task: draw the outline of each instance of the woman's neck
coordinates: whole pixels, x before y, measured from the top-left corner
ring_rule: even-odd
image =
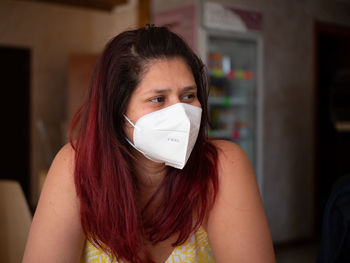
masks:
[[[138,183],[138,188],[139,192],[143,195],[148,195],[152,196],[153,194],[159,187],[162,182],[167,171],[167,166],[163,163],[157,163],[148,159],[142,154],[136,151],[134,155],[136,157],[134,163],[133,163],[135,175],[137,179]]]

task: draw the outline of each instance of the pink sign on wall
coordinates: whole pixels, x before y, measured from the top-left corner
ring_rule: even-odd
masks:
[[[164,26],[168,28],[175,33],[181,36],[186,42],[193,50],[197,50],[196,27],[196,9],[194,5],[190,5],[179,8],[161,12],[154,14],[153,19],[156,26]]]

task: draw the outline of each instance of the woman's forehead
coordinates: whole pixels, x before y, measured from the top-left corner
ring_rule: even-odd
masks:
[[[156,60],[150,63],[147,67],[147,69],[143,75],[141,80],[138,86],[135,91],[140,94],[150,92],[153,90],[166,90],[174,88],[181,88],[190,87],[195,88],[196,86],[193,74],[189,66],[185,63],[183,59],[179,58],[172,58],[168,59],[164,59]]]

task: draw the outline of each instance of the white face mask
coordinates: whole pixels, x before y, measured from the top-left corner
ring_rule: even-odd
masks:
[[[138,119],[135,125],[124,115],[127,121],[134,127],[133,138],[133,143],[128,140],[131,145],[146,157],[153,161],[163,163],[166,165],[181,169],[184,167],[188,159],[195,144],[198,134],[200,126],[202,109],[201,108],[184,103],[178,103],[168,107],[145,115]]]

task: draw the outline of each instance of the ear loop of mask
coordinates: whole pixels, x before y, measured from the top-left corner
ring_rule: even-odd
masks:
[[[155,162],[161,163],[163,163],[158,161],[151,159],[153,158],[148,157],[147,154],[146,154],[135,146],[126,136],[125,138],[132,147],[141,153],[146,157],[151,160]],[[133,129],[137,129],[140,130],[140,128],[135,126],[128,118],[125,114],[123,114],[124,118],[135,128]]]
[[[123,114],[124,118],[135,128],[137,128],[135,126],[128,118],[125,114]]]
[[[135,149],[141,153],[145,155],[145,153],[139,149],[126,137],[125,138],[130,145]],[[128,118],[125,114],[123,114],[124,118],[135,128],[133,129],[140,129],[134,125]]]

